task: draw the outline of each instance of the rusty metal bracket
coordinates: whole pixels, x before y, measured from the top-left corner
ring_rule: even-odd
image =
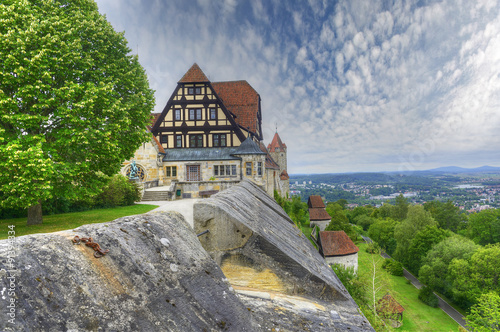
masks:
[[[109,251],[109,249],[103,250],[98,243],[94,242],[92,238],[91,237],[87,238],[80,238],[79,236],[75,236],[72,240],[73,244],[79,245],[84,242],[86,246],[91,247],[94,251],[94,257],[96,258],[100,258],[107,254]]]

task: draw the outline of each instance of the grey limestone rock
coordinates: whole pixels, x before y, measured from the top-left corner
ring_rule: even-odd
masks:
[[[248,310],[230,288],[226,278],[217,265],[201,246],[193,231],[180,214],[174,213],[140,215],[122,218],[110,223],[86,225],[71,231],[17,237],[15,245],[15,296],[16,300],[15,325],[3,311],[7,306],[8,297],[2,291],[1,304],[0,331],[227,331],[257,331],[258,326]],[[73,245],[72,240],[75,235],[82,237],[91,237],[104,249],[110,250],[106,256],[96,259],[91,248],[82,245]],[[0,246],[0,290],[9,288],[7,277],[11,275],[7,265],[6,240],[2,240]]]

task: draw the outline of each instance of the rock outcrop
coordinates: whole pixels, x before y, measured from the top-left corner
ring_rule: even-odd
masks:
[[[0,241],[0,331],[249,331],[358,331],[373,330],[336,276],[280,207],[263,191],[252,183],[244,182],[194,205],[195,231],[188,225],[180,214],[173,212],[153,213],[122,218],[109,223],[86,225],[74,230],[18,237],[14,243],[4,240]],[[75,245],[72,241],[75,236],[90,237],[108,252],[103,258],[95,258],[93,250],[83,244]],[[11,298],[15,300],[14,321],[7,315]],[[14,261],[8,259],[12,255],[10,243],[14,249]],[[204,229],[210,232],[197,237]]]
[[[260,188],[250,181],[244,181],[238,185],[194,204],[194,229],[198,233],[208,230],[209,232],[199,237],[203,246],[217,262],[242,300],[254,313],[254,317],[263,326],[288,330],[333,331],[344,331],[373,330],[364,316],[359,313],[359,309],[333,271],[326,263],[309,241],[294,224],[280,206]],[[274,312],[275,316],[268,313]]]
[[[6,291],[10,286],[10,268],[6,260],[7,240],[0,241],[0,288],[2,292],[1,303],[0,331],[246,331],[257,331],[259,327],[248,310],[230,288],[226,278],[217,265],[201,246],[193,231],[180,214],[174,213],[140,215],[122,218],[110,223],[86,225],[72,231],[18,237],[14,247],[16,252],[14,277],[15,293],[15,325],[5,313],[9,299]],[[104,249],[110,250],[106,256],[96,259],[93,255],[94,251],[84,245],[75,245],[71,242],[75,235],[82,237],[91,237]]]

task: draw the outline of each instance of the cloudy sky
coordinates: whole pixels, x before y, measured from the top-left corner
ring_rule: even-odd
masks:
[[[262,98],[264,139],[268,144],[276,129],[288,147],[288,168],[290,174],[369,171],[419,170],[443,166],[475,167],[485,165],[500,166],[500,2],[495,0],[413,1],[348,0],[344,1],[316,0],[300,1],[266,0],[239,1],[235,0],[97,0],[100,12],[104,14],[117,31],[124,31],[130,46],[147,72],[151,86],[156,92],[156,113],[162,110],[180,78],[196,61],[211,81],[247,80]]]

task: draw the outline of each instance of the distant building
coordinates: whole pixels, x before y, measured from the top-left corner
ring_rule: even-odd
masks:
[[[312,228],[316,224],[322,232],[327,227],[331,220],[331,216],[326,212],[325,205],[320,195],[310,195],[308,201],[309,213],[310,221],[310,225]]]
[[[319,247],[319,251],[329,265],[341,264],[345,267],[353,267],[355,272],[357,272],[358,266],[358,253],[359,249],[347,235],[344,231],[320,231],[318,240]]]

